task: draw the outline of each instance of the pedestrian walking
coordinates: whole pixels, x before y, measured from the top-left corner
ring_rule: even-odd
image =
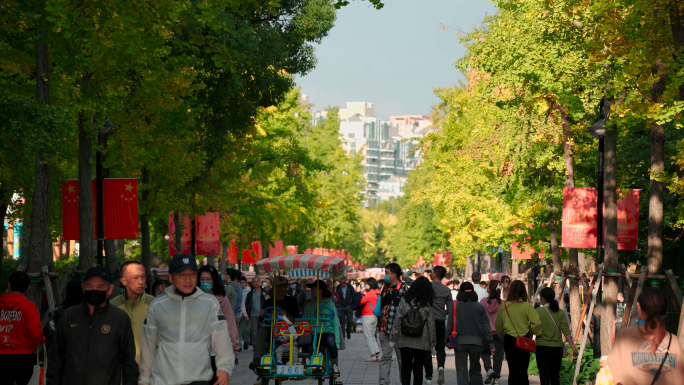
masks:
[[[568,327],[564,311],[560,309],[558,301],[555,298],[555,292],[552,288],[548,287],[541,290],[540,295],[541,306],[536,310],[541,320],[542,326],[542,333],[536,340],[536,358],[540,379],[541,385],[560,385],[560,371],[563,357],[567,352],[564,342],[563,337],[569,341],[574,355],[578,354],[577,349],[572,340],[572,335]]]
[[[243,290],[243,297],[241,307],[241,315],[242,315],[240,323],[238,330],[240,339],[240,343],[244,350],[247,350],[250,343],[250,336],[251,332],[250,325],[250,319],[246,309],[246,303],[247,297],[252,290],[247,281],[246,277],[242,276],[240,278],[240,284]]]
[[[488,297],[488,294],[486,288],[485,288],[480,285],[481,283],[481,274],[478,272],[474,272],[471,277],[472,281],[472,285],[474,286],[474,291],[477,293],[478,297],[478,302]]]
[[[398,366],[401,373],[402,367],[402,358],[398,347],[390,345],[390,334],[392,330],[399,304],[401,300],[408,288],[407,284],[401,281],[402,275],[402,270],[399,264],[391,263],[385,266],[385,276],[383,280],[384,284],[380,294],[381,308],[381,316],[379,317],[378,324],[380,347],[382,354],[379,371],[379,385],[389,385],[393,352],[396,352]]]
[[[111,305],[107,300],[114,288],[109,270],[103,267],[93,267],[86,272],[83,285],[83,290],[85,303],[66,309],[60,319],[53,342],[48,352],[47,385],[69,384],[78,385],[102,384],[109,385],[134,385],[138,383],[139,369],[135,359],[135,343],[130,318],[123,310]]]
[[[445,286],[442,282],[446,273],[446,269],[442,266],[435,266],[431,272],[432,280],[431,284],[435,294],[433,308],[436,340],[435,353],[437,359],[438,385],[444,384],[444,367],[446,358],[445,347],[445,322],[447,318],[447,314],[453,313],[453,300],[450,289]],[[425,358],[424,364],[425,370],[425,385],[432,385],[433,371],[433,366],[432,355],[428,354]]]
[[[237,326],[233,314],[233,308],[229,300],[225,295],[225,286],[221,281],[218,271],[213,266],[205,265],[198,270],[198,280],[200,287],[204,292],[215,296],[220,305],[226,321],[232,347],[234,355],[240,350]],[[212,349],[211,356],[211,366],[214,375],[210,381],[213,385],[217,380],[216,372],[217,372],[215,359],[216,353]],[[237,356],[235,356],[235,364],[238,364]]]
[[[664,321],[667,311],[667,302],[663,291],[647,287],[637,299],[637,310],[639,314],[639,318],[645,321],[643,326],[634,326],[622,329],[618,332],[608,356],[607,363],[613,373],[613,383],[627,385],[648,384],[659,385],[684,383],[684,366],[682,348],[677,337],[666,331]]]
[[[339,301],[337,310],[340,323],[346,331],[347,339],[351,339],[351,333],[353,326],[353,310],[351,309],[351,305],[354,299],[355,290],[351,285],[347,283],[347,278],[343,276],[339,279],[339,284],[336,289],[336,293],[338,297]]]
[[[156,384],[173,385],[187,384],[200,385],[208,385],[212,377],[211,362],[211,350],[216,353],[217,380],[215,385],[227,385],[234,366],[234,355],[230,340],[226,318],[216,297],[206,293],[197,287],[198,268],[194,257],[185,253],[174,256],[169,266],[169,278],[172,286],[168,287],[165,296],[154,301],[150,305],[143,329],[141,345],[140,385]]]
[[[171,285],[169,281],[167,280],[161,279],[157,279],[152,286],[152,292],[155,297],[155,298],[159,298],[165,295],[165,290]]]
[[[56,332],[56,328],[62,315],[66,309],[70,308],[70,307],[83,304],[83,289],[82,282],[78,279],[72,279],[67,284],[65,290],[66,293],[64,302],[49,313],[47,322],[43,329],[43,334],[46,340],[46,348],[49,348]]]
[[[495,354],[492,355],[488,349],[483,349],[481,356],[486,374],[484,382],[486,384],[492,383],[497,384],[501,376],[501,372],[504,355],[504,346],[503,342],[496,333],[495,323],[499,308],[502,302],[500,297],[502,288],[501,283],[497,280],[493,280],[489,282],[488,293],[488,298],[484,299],[480,302],[484,308],[489,321],[490,330],[494,344]],[[493,366],[492,363],[492,356],[493,358]]]
[[[27,273],[19,270],[10,275],[6,293],[0,295],[0,384],[8,384],[27,385],[33,374],[33,368],[37,361],[36,351],[38,346],[42,345],[45,341],[42,333],[40,316],[36,305],[27,298],[24,294],[30,286],[30,279]]]
[[[478,296],[470,282],[464,282],[461,286],[454,306],[456,315],[450,314],[447,323],[446,335],[450,335],[454,329],[458,336],[458,344],[455,354],[455,358],[457,377],[457,382],[462,385],[480,385],[483,381],[481,371],[480,358],[483,350],[487,349],[494,355],[495,350],[488,319],[483,305],[478,302]]]
[[[121,267],[121,276],[120,281],[124,289],[124,293],[110,300],[110,304],[121,309],[130,317],[132,326],[136,349],[136,361],[139,365],[140,359],[140,340],[144,321],[150,304],[155,298],[145,292],[147,281],[144,266],[139,261],[131,260],[123,263]]]
[[[377,323],[377,317],[374,315],[373,310],[377,303],[380,292],[377,282],[373,277],[366,279],[365,287],[367,291],[366,295],[361,299],[359,303],[362,308],[361,314],[363,334],[370,354],[370,358],[366,359],[366,362],[375,362],[380,361],[380,351],[376,337]]]
[[[263,294],[263,289],[260,284],[260,279],[256,277],[252,279],[252,289],[247,295],[245,303],[246,312],[249,316],[247,318],[250,323],[250,336],[249,340],[253,346],[257,340],[257,334],[259,326],[259,316],[264,304],[265,298]]]
[[[517,336],[530,338],[532,333],[538,336],[542,333],[541,321],[533,306],[529,303],[529,299],[525,285],[522,281],[517,280],[510,283],[507,299],[499,308],[495,323],[497,334],[504,342],[504,349],[509,371],[508,385],[529,385],[527,370],[530,358],[530,352],[516,347],[516,340]]]
[[[224,279],[226,291],[226,294],[228,294],[228,288],[229,288],[236,293],[235,299],[228,295],[226,295],[232,307],[233,315],[234,321],[235,319],[236,328],[238,327],[242,316],[241,305],[243,301],[244,292],[242,286],[238,283],[241,273],[238,269],[228,268],[225,271]]]
[[[413,373],[413,385],[421,385],[423,381],[423,368],[426,357],[430,356],[430,352],[436,345],[435,322],[433,305],[435,296],[434,290],[429,279],[425,277],[418,277],[410,286],[400,301],[390,337],[390,347],[400,350],[402,362],[401,373],[401,385],[411,385],[411,377]]]
[[[328,285],[323,280],[317,280],[307,286],[311,289],[312,298],[305,304],[303,318],[316,319],[317,310],[324,306],[331,309],[335,309],[331,293],[328,289]],[[333,372],[339,375],[338,360],[338,351],[340,348],[340,341],[342,337],[340,335],[340,326],[337,314],[335,314],[333,322],[328,322],[322,323],[322,329],[319,343],[321,348],[328,348],[328,353],[333,361]],[[306,348],[309,354],[313,354],[315,346],[309,344]]]

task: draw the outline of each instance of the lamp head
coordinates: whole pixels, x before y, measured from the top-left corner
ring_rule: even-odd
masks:
[[[605,116],[602,111],[592,126],[588,127],[587,131],[590,135],[596,139],[600,139],[601,137],[605,136],[605,130],[606,120]]]
[[[100,134],[105,134],[109,132],[112,128],[115,128],[115,126],[110,122],[106,120],[105,121],[100,132]]]

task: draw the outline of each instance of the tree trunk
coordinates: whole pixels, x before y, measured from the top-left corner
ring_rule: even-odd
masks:
[[[481,268],[481,264],[480,251],[478,250],[476,251],[475,251],[473,259],[473,273],[477,272],[480,273]]]
[[[1,213],[0,222],[4,225],[0,229],[0,233],[3,239],[9,238],[9,231],[7,231],[7,235],[5,235],[4,224],[5,217],[7,210],[9,206],[10,200],[6,198],[8,195],[0,183],[0,215]],[[0,242],[0,246],[2,246],[2,250],[0,250],[0,273],[2,270],[2,265],[4,257],[5,250],[7,250],[7,257],[10,258],[9,248],[6,248],[4,243]]]
[[[664,169],[664,157],[665,135],[664,125],[654,120],[652,123],[651,136],[651,160],[650,173],[651,171],[649,198],[648,239],[648,268],[649,274],[653,275],[662,273],[663,250],[663,183],[656,179]],[[658,81],[654,83],[651,89],[651,102],[658,103],[665,89],[666,77],[664,73],[664,66],[661,60],[658,59],[652,70],[653,74],[659,77]]]
[[[470,255],[466,257],[466,263],[464,275],[464,280],[469,279],[470,279],[471,276],[473,272],[473,259],[472,255]]]
[[[151,249],[150,228],[148,211],[149,213],[149,196],[150,174],[147,168],[143,167],[142,174],[142,191],[141,196],[143,209],[140,216],[141,228],[142,246],[141,255],[142,263],[145,269],[146,273],[150,273],[151,263]]]
[[[604,248],[605,252],[604,261],[604,269],[608,272],[617,272],[619,268],[618,255],[617,218],[616,166],[617,132],[614,124],[609,130],[606,126],[604,165],[605,163],[603,199],[605,203],[604,220]],[[613,277],[605,277],[603,291],[601,318],[601,355],[609,354],[612,344],[612,331],[616,316],[617,290],[617,279]]]
[[[557,209],[555,204],[552,199],[553,183],[550,183],[548,194],[548,201],[550,213],[550,221],[549,225],[550,235],[550,245],[552,257],[553,269],[555,276],[560,276],[562,269],[562,262],[560,258],[560,249],[557,236],[559,223],[557,216]]]
[[[110,272],[111,273],[120,278],[121,277],[117,255],[115,240],[111,239],[104,240],[105,265]],[[102,162],[105,163],[108,144],[108,134],[101,134],[102,141],[102,145],[104,152],[102,155]],[[118,278],[113,281],[114,284],[113,295],[118,295],[120,282]],[[111,177],[109,168],[103,166],[102,177],[106,179]]]
[[[93,266],[96,244],[94,230],[94,213],[92,179],[92,166],[91,162],[93,153],[91,139],[85,124],[84,112],[82,111],[78,115],[79,137],[79,162],[78,166],[79,184],[79,200],[78,204],[79,210],[79,242],[80,246],[79,253],[79,270],[88,270]]]
[[[35,164],[35,182],[33,194],[30,224],[30,235],[26,260],[27,273],[40,273],[45,255],[45,240],[49,238],[48,223],[50,188],[50,174],[49,155],[43,148],[37,148]],[[49,46],[47,42],[39,41],[36,45],[36,70],[37,98],[46,104],[50,105],[50,75]],[[40,310],[42,303],[41,289],[40,285],[32,285],[25,294]]]
[[[173,219],[174,219],[175,232],[174,239],[176,254],[181,254],[182,252],[182,244],[181,240],[183,231],[179,212],[175,210]]]
[[[572,142],[571,122],[568,117],[567,109],[562,105],[553,100],[552,104],[559,112],[563,134],[564,159],[566,172],[565,173],[565,187],[574,187],[574,150]],[[576,330],[579,324],[580,319],[581,305],[579,287],[579,281],[570,279],[569,284],[570,311],[571,315],[572,330]],[[579,274],[578,264],[578,253],[577,249],[571,248],[567,248],[568,256],[568,265],[566,271],[571,274]]]

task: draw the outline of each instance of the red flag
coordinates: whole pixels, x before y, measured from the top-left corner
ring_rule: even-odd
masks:
[[[182,229],[181,244],[181,250],[179,254],[175,248],[175,233],[174,214],[170,212],[169,217],[169,255],[183,254],[187,254],[191,253],[191,229],[192,227],[190,217],[186,214],[180,214],[180,221],[183,227]]]
[[[201,255],[205,255],[220,254],[220,222],[218,213],[207,213],[204,215],[196,215],[196,254]]]
[[[105,239],[135,239],[139,237],[138,196],[138,183],[137,179],[131,178],[129,179],[104,179],[103,184],[104,220],[104,231]]]
[[[67,240],[79,240],[79,234],[78,189],[78,180],[69,180],[62,183],[62,218],[63,226],[62,239]],[[95,201],[95,183],[93,180],[93,201]],[[93,222],[97,223],[95,215],[97,210],[93,210],[94,214]],[[96,232],[94,232],[95,237],[96,239]]]
[[[235,236],[234,236],[232,241],[231,242],[227,252],[228,258],[228,263],[231,264],[237,264],[239,259],[238,256],[239,250],[236,244]]]
[[[274,246],[269,245],[269,252],[268,256],[271,257],[279,256],[284,255],[284,248],[283,241],[281,240],[276,241],[278,242],[274,242]]]

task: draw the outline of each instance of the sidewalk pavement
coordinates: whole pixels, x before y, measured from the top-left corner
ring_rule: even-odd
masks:
[[[339,351],[339,366],[341,374],[337,381],[341,381],[345,385],[378,384],[379,376],[378,372],[379,362],[364,362],[370,356],[360,329],[359,327],[357,332],[352,334],[351,340],[346,340],[346,349]],[[258,379],[253,372],[249,370],[248,365],[253,356],[253,349],[250,345],[250,350],[237,353],[240,364],[236,366],[230,379],[231,385],[251,385]],[[447,349],[445,369],[445,385],[456,385],[456,376],[454,355],[452,350]],[[395,356],[392,364],[390,385],[400,385],[400,377]],[[508,369],[506,361],[504,361],[500,385],[507,385]],[[310,385],[318,385],[315,380],[298,382],[292,382],[293,384]],[[539,377],[530,375],[530,385],[539,385]],[[433,385],[437,385],[436,370],[436,358],[433,358],[434,372]]]

